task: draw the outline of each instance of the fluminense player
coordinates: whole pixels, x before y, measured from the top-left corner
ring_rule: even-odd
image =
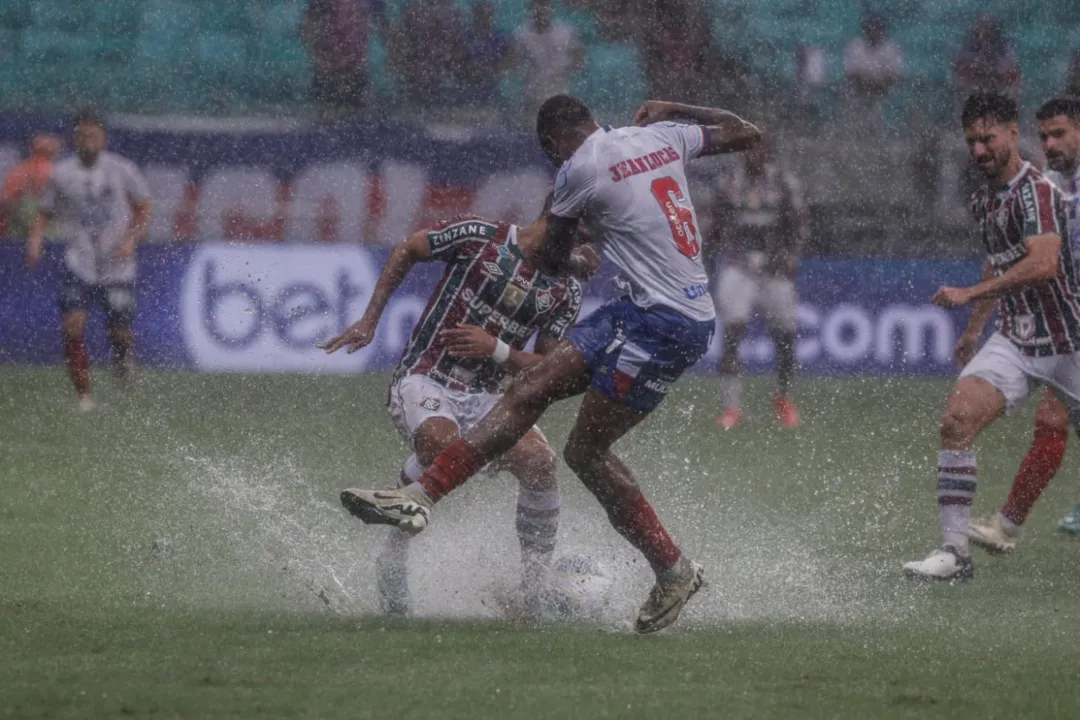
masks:
[[[50,220],[55,220],[58,237],[67,244],[63,263],[59,304],[64,353],[68,370],[76,391],[80,411],[93,410],[88,354],[84,339],[88,311],[94,303],[102,306],[106,314],[116,373],[123,382],[131,376],[133,340],[132,323],[135,305],[135,247],[147,231],[152,206],[148,186],[137,168],[130,161],[105,150],[107,135],[102,119],[92,112],[84,112],[76,119],[74,135],[75,155],[56,164],[44,194],[26,249],[26,263],[33,270],[42,257],[44,232]]]
[[[534,364],[553,349],[576,319],[581,303],[581,286],[575,278],[538,271],[533,260],[547,223],[547,204],[543,215],[527,228],[476,217],[463,217],[411,235],[395,247],[383,267],[363,317],[324,346],[329,354],[343,347],[351,353],[371,343],[387,302],[416,262],[443,261],[447,266],[412,334],[391,382],[389,401],[391,420],[414,451],[401,472],[402,487],[418,480],[424,467],[496,405],[509,374]],[[534,615],[542,612],[544,580],[555,547],[560,505],[554,452],[539,429],[534,427],[496,460],[494,469],[506,469],[520,481],[515,524],[522,552],[522,588],[525,608]],[[406,569],[408,533],[392,527],[376,562],[378,590],[383,611],[393,615],[408,615],[411,605]],[[598,266],[599,258],[584,248],[575,255],[578,270],[587,275],[589,254]],[[535,354],[522,349],[536,333]]]
[[[1033,385],[1045,385],[1071,408],[1080,408],[1080,291],[1070,243],[1062,241],[1067,228],[1061,193],[1044,175],[1020,157],[1018,143],[1018,111],[1015,101],[1001,94],[977,93],[968,98],[961,113],[964,135],[971,157],[987,181],[972,197],[971,211],[980,228],[986,255],[982,281],[970,288],[941,287],[931,301],[946,309],[976,303],[974,314],[989,314],[988,302],[997,301],[997,330],[962,370],[947,399],[941,422],[941,450],[938,456],[938,501],[943,544],[925,559],[904,564],[903,573],[915,579],[958,582],[974,576],[969,549],[970,509],[977,483],[974,441],[983,429],[1027,396]]]
[[[625,295],[591,314],[537,364],[516,377],[501,400],[478,424],[434,459],[417,482],[400,491],[345,490],[342,501],[365,522],[391,524],[416,534],[427,525],[432,506],[524,436],[552,402],[585,393],[564,452],[565,461],[601,503],[615,529],[645,556],[656,575],[656,583],[636,619],[637,632],[654,632],[674,623],[688,599],[703,585],[703,568],[686,558],[661,523],[628,469],[611,447],[656,408],[676,380],[706,352],[714,333],[715,315],[702,260],[695,212],[687,192],[685,163],[701,155],[744,150],[759,142],[759,129],[726,111],[649,100],[635,114],[632,127],[599,127],[585,103],[562,94],[547,99],[538,112],[537,131],[542,148],[559,168],[555,182],[555,197],[543,244],[546,261],[558,267],[569,258],[579,220],[584,220],[594,242],[617,268]],[[683,118],[699,125],[667,122]]]
[[[715,422],[723,430],[731,430],[743,421],[741,402],[742,389],[741,366],[738,350],[753,312],[760,309],[776,350],[777,383],[773,401],[776,417],[785,427],[794,428],[800,423],[799,411],[791,397],[790,386],[796,363],[795,349],[797,300],[794,280],[801,251],[809,231],[809,218],[803,197],[801,184],[791,171],[772,158],[769,143],[763,141],[746,155],[746,170],[724,188],[717,209],[718,224],[714,232],[727,263],[717,281],[716,302],[723,330],[722,357],[720,365],[720,380],[724,410]]]
[[[1032,445],[1021,463],[1005,504],[1000,511],[972,523],[969,533],[972,542],[992,552],[1008,552],[1015,548],[1019,531],[1034,504],[1061,466],[1066,451],[1069,429],[1068,408],[1046,390],[1036,410],[1035,426]],[[1072,98],[1055,98],[1043,104],[1036,114],[1038,132],[1049,171],[1045,174],[1060,189],[1064,196],[1069,243],[1075,260],[1080,259],[1080,115],[1080,101]],[[987,305],[982,313],[974,313],[957,347],[958,355],[970,357],[992,310],[992,305]],[[1071,533],[1080,533],[1080,504],[1060,522],[1059,529]]]

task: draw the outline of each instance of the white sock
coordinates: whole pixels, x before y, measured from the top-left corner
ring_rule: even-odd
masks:
[[[561,501],[559,490],[555,488],[548,490],[528,490],[524,488],[519,489],[516,512],[516,521],[515,525],[521,548],[522,558],[523,582],[527,588],[535,586],[542,578],[545,569],[550,566],[556,542]]]
[[[722,374],[720,379],[721,391],[725,410],[732,409],[739,410],[741,407],[742,378],[737,375]]]
[[[401,471],[399,479],[399,487],[403,487],[417,481],[422,474],[424,469],[421,465],[416,454],[414,452],[406,461]]]
[[[942,450],[938,456],[938,488],[939,518],[944,544],[954,547],[961,555],[969,554],[968,535],[971,507],[977,484],[975,452]]]
[[[1019,531],[1019,525],[1018,525],[1007,517],[1002,513],[999,513],[999,520],[1006,533],[1010,535],[1016,535]]]

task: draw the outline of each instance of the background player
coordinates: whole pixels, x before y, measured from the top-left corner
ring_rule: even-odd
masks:
[[[86,411],[93,408],[89,369],[89,358],[84,339],[88,311],[92,304],[100,304],[105,310],[117,377],[126,382],[131,374],[133,338],[132,322],[135,305],[135,247],[147,231],[151,208],[149,189],[138,169],[129,161],[105,150],[107,135],[103,121],[93,112],[84,112],[76,119],[74,137],[75,155],[57,163],[45,191],[39,211],[26,247],[26,262],[31,269],[36,267],[43,253],[43,236],[50,219],[55,219],[58,237],[67,244],[63,265],[59,302],[65,359],[77,396],[79,409]]]
[[[967,99],[962,114],[963,131],[972,158],[987,181],[972,197],[972,213],[980,224],[987,257],[981,282],[969,288],[941,287],[931,300],[940,307],[951,308],[998,297],[998,330],[965,366],[947,399],[941,422],[941,449],[938,460],[938,498],[943,545],[923,560],[904,564],[905,575],[922,580],[966,581],[973,576],[968,540],[970,509],[977,483],[974,441],[980,431],[1027,395],[1032,384],[1045,383],[1074,408],[1080,405],[1080,289],[1069,243],[1062,241],[1066,226],[1060,192],[1018,153],[1018,110],[1014,100],[1000,94],[978,93]]]
[[[1065,454],[1069,428],[1068,410],[1051,392],[1045,391],[1037,410],[1032,444],[1019,468],[1005,504],[1000,511],[972,523],[969,533],[972,542],[994,552],[1006,552],[1014,549],[1019,531],[1034,504],[1059,469]],[[1067,229],[1074,260],[1080,257],[1080,198],[1077,194],[1080,183],[1080,101],[1069,98],[1056,98],[1045,103],[1036,114],[1038,132],[1049,171],[1046,175],[1065,195]],[[974,310],[968,327],[957,345],[958,360],[964,362],[973,354],[983,329],[993,310],[993,302],[987,301]],[[1065,517],[1059,526],[1064,532],[1080,533],[1080,504]]]
[[[414,451],[401,473],[401,486],[417,481],[424,467],[493,407],[509,374],[534,364],[560,340],[578,316],[582,289],[575,278],[540,274],[530,262],[543,235],[550,203],[536,222],[527,228],[474,218],[463,218],[412,234],[395,247],[383,268],[363,318],[324,345],[329,354],[345,346],[351,353],[371,343],[388,300],[416,262],[438,260],[447,266],[412,334],[391,382],[389,405],[392,421]],[[534,614],[539,613],[544,576],[555,547],[560,503],[557,484],[555,454],[540,430],[534,427],[496,461],[496,469],[507,469],[520,483],[515,524],[521,547],[525,607]],[[406,573],[408,533],[392,527],[376,562],[379,594],[385,613],[407,615],[411,606]],[[536,354],[522,350],[534,332]],[[592,253],[593,271],[600,260]]]
[[[702,586],[702,568],[685,557],[666,531],[628,469],[612,451],[612,446],[657,407],[672,384],[707,351],[715,326],[715,314],[708,290],[694,210],[686,191],[685,162],[700,155],[745,150],[761,138],[757,128],[725,111],[650,100],[635,113],[635,126],[617,129],[598,126],[584,102],[561,94],[548,99],[538,112],[537,131],[543,149],[560,168],[555,181],[555,198],[543,246],[548,265],[566,263],[581,218],[605,256],[618,267],[625,297],[607,304],[586,318],[542,361],[515,378],[501,401],[478,425],[440,454],[416,483],[401,491],[346,490],[343,495],[365,522],[394,524],[417,533],[427,525],[431,506],[524,436],[553,401],[586,393],[563,454],[569,466],[600,501],[615,529],[646,557],[656,575],[656,584],[636,619],[637,632],[659,631],[676,620],[687,600]],[[664,121],[683,118],[702,123],[699,127]]]
[[[809,233],[809,219],[800,184],[794,175],[773,159],[769,143],[764,140],[746,154],[745,172],[734,177],[720,195],[714,238],[728,261],[717,282],[716,303],[723,330],[723,352],[720,367],[724,411],[716,420],[722,430],[734,428],[742,421],[741,402],[742,383],[738,350],[755,306],[763,312],[767,328],[776,348],[777,387],[773,399],[777,419],[786,427],[793,428],[799,424],[799,411],[790,396],[790,384],[795,367],[796,295],[794,280],[801,250]]]

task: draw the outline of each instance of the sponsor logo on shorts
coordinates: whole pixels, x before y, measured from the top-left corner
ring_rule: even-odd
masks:
[[[662,394],[666,394],[669,390],[672,383],[650,378],[644,381],[644,385],[648,390]]]
[[[708,287],[704,284],[696,284],[683,288],[683,291],[686,298],[692,300],[703,296],[708,293]]]
[[[441,402],[439,399],[432,397],[428,397],[423,399],[420,405],[422,408],[430,412],[438,411],[441,407]]]

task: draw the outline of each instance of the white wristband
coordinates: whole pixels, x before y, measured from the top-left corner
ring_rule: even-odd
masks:
[[[505,342],[498,338],[497,340],[495,348],[490,357],[499,365],[505,364],[510,358],[510,346]]]

